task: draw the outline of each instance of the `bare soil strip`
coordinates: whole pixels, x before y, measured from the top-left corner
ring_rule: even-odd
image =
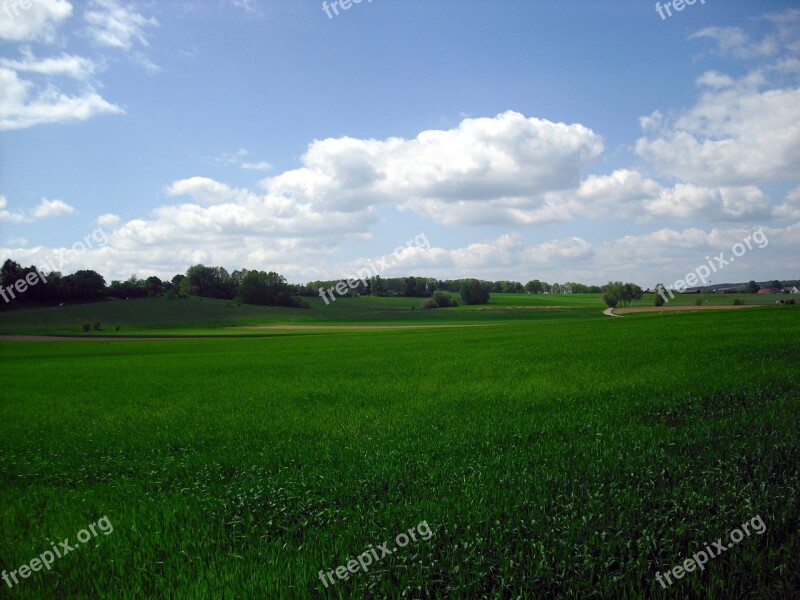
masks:
[[[390,330],[413,329],[431,329],[450,328],[473,327],[484,327],[488,324],[462,324],[440,325],[282,325],[276,324],[274,325],[265,325],[234,327],[226,328],[230,330],[289,330],[314,331],[318,330],[331,331],[369,331]]]
[[[754,308],[762,305],[729,305],[677,306],[670,306],[666,305],[659,307],[639,307],[617,308],[613,309],[613,315],[616,316],[632,313],[655,312],[678,311],[718,310],[730,310],[737,309]]]
[[[213,336],[196,336],[174,337],[138,337],[134,336],[120,337],[122,336],[108,337],[53,336],[45,335],[0,335],[0,342],[5,341],[31,341],[50,342],[54,341],[61,342],[105,342],[120,341],[124,342],[137,341],[168,341],[185,340],[208,339],[217,339]]]

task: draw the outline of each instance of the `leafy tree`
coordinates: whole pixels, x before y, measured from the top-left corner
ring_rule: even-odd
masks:
[[[467,279],[461,284],[460,293],[464,301],[468,305],[474,305],[487,304],[490,296],[489,292],[483,284],[478,279]]]
[[[621,282],[609,282],[605,287],[603,295],[603,299],[609,308],[616,308],[621,301],[624,293],[624,284]]]
[[[201,264],[190,267],[187,271],[187,277],[191,285],[197,288],[197,295],[204,297],[223,299],[231,299],[235,296],[236,287],[231,277],[225,269],[221,267],[208,267]]]
[[[603,295],[603,299],[608,306],[613,308],[619,305],[627,306],[632,301],[641,299],[643,292],[640,286],[632,283],[623,283],[619,281],[615,282],[609,282],[605,287]]]
[[[655,297],[655,306],[660,307],[664,305],[665,301],[664,296],[666,295],[666,291],[664,286],[662,283],[658,283],[655,288],[656,292]]]
[[[68,298],[80,301],[91,301],[103,298],[106,294],[106,284],[104,278],[99,274],[92,270],[82,270],[63,278],[65,290]]]
[[[416,279],[414,276],[405,278],[404,289],[404,296],[416,296]]]
[[[243,302],[250,304],[291,307],[301,305],[292,298],[293,288],[286,282],[285,278],[277,273],[252,270],[245,276],[239,290]]]
[[[747,285],[747,292],[750,293],[756,293],[760,290],[760,285],[752,279]]]
[[[536,279],[530,281],[525,285],[525,289],[528,293],[535,294],[542,294],[544,290],[544,286],[543,286],[542,282]]]

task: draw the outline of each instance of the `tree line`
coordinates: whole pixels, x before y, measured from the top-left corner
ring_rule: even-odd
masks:
[[[9,258],[3,264],[0,279],[3,288],[13,287],[33,272],[46,276],[46,285],[31,286],[8,303],[0,304],[3,309],[15,305],[37,305],[90,302],[109,297],[122,299],[164,296],[171,300],[193,296],[225,300],[237,300],[249,304],[291,307],[307,307],[308,303],[302,298],[318,296],[320,288],[328,289],[345,280],[313,281],[306,284],[290,284],[280,273],[245,269],[229,272],[223,267],[199,264],[189,267],[185,274],[178,274],[166,281],[154,275],[143,279],[135,275],[124,281],[114,280],[108,285],[103,276],[92,270],[80,270],[70,275],[54,272],[42,274],[35,266],[24,267]],[[517,281],[491,281],[475,279],[440,279],[414,276],[387,278],[376,276],[364,280],[350,281],[344,296],[399,296],[434,299],[429,306],[452,306],[445,293],[458,293],[467,304],[485,304],[491,293],[540,294],[603,293],[608,305],[623,305],[642,298],[642,288],[632,283],[610,282],[605,286],[586,285],[574,282],[552,284],[535,279],[523,284]]]

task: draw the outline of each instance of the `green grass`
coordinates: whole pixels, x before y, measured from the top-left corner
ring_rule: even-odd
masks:
[[[320,297],[309,298],[310,309],[292,309],[246,305],[235,302],[195,298],[171,301],[164,298],[104,301],[96,303],[26,310],[0,311],[0,335],[11,334],[102,336],[116,337],[135,335],[231,335],[230,327],[278,324],[311,325],[491,324],[500,322],[599,317],[605,307],[600,294],[553,295],[493,294],[489,305],[427,310],[421,309],[422,299],[399,297],[340,298],[326,305]],[[674,297],[667,306],[693,305],[699,296],[705,304],[732,304],[734,297],[743,299],[746,305],[773,305],[778,296],[693,294]],[[83,332],[82,323],[101,322],[102,331]],[[653,306],[654,296],[648,295],[631,306]],[[256,335],[256,332],[238,332],[237,335]]]
[[[345,300],[320,317],[320,306],[304,313],[187,302],[183,318],[199,331],[218,323],[197,321],[230,310],[230,323],[271,322],[279,313],[285,322],[488,322],[490,327],[370,332],[333,332],[256,338],[84,343],[0,342],[2,397],[0,401],[1,568],[11,570],[107,514],[115,532],[94,540],[2,594],[14,598],[74,598],[555,597],[791,597],[800,587],[800,394],[800,311],[795,307],[606,318],[594,304],[573,309],[412,311],[398,299],[378,299],[358,312]],[[758,514],[768,526],[765,535],[750,537],[663,592],[654,577]],[[410,545],[326,591],[316,576],[422,522],[428,522],[434,537]],[[145,315],[134,327],[175,328],[166,309],[154,301],[164,320]],[[25,314],[3,314],[3,329],[21,331]],[[64,307],[49,326],[60,328],[68,308],[72,319],[87,307]]]
[[[449,309],[423,310],[420,298],[386,297],[340,298],[327,305],[318,297],[308,299],[311,309],[292,309],[243,305],[235,302],[195,298],[169,301],[164,298],[120,300],[37,309],[0,312],[0,334],[49,334],[84,335],[81,324],[101,322],[102,332],[90,331],[91,336],[103,335],[108,336],[155,334],[166,335],[171,333],[176,335],[221,333],[226,328],[237,326],[280,324],[315,325],[360,324],[395,324],[492,323],[501,320],[574,317],[578,313],[600,315],[604,306],[598,295],[551,296],[507,295],[492,295],[491,304],[484,306],[461,306]],[[554,305],[563,307],[556,312],[545,308]]]

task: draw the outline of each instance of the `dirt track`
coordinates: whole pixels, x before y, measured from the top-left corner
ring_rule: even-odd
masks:
[[[227,328],[231,330],[308,330],[355,331],[369,331],[388,330],[411,329],[430,329],[468,327],[479,327],[488,326],[485,324],[462,324],[440,325],[279,325],[267,325],[236,327]]]
[[[752,308],[763,305],[724,305],[684,306],[670,306],[666,305],[659,307],[652,306],[650,307],[635,307],[610,309],[611,314],[608,316],[618,316],[631,313],[679,311],[717,310],[726,310]],[[604,313],[609,315],[609,312]]]
[[[238,336],[231,335],[187,336],[166,336],[162,337],[154,336],[117,336],[111,337],[93,336],[89,337],[77,336],[23,335],[0,335],[0,341],[77,342],[144,341],[173,341],[207,339],[240,339],[255,338],[259,336]],[[475,327],[484,327],[488,324],[419,325],[369,325],[365,326],[353,325],[279,325],[270,325],[225,328],[229,331],[257,330],[270,331],[335,331],[350,332],[413,329],[429,329]]]

